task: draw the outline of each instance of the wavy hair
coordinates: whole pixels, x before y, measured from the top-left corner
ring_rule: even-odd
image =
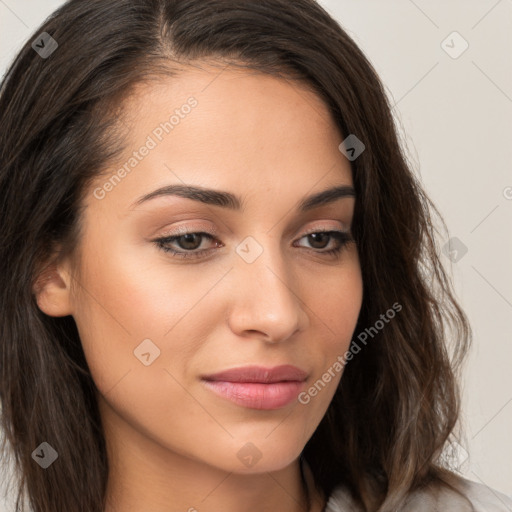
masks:
[[[73,317],[52,318],[39,311],[33,289],[58,246],[62,255],[73,254],[80,238],[81,201],[87,186],[124,148],[118,128],[123,102],[138,83],[176,74],[185,66],[203,60],[255,70],[311,87],[325,102],[344,137],[355,133],[367,149],[351,165],[356,197],[352,231],[358,249],[363,279],[363,301],[355,332],[363,332],[397,301],[403,308],[348,364],[327,412],[303,451],[319,487],[328,497],[337,485],[345,483],[364,511],[395,512],[415,489],[434,483],[449,487],[459,478],[444,465],[442,453],[459,421],[460,401],[457,372],[471,343],[471,329],[440,260],[435,217],[444,222],[415,175],[398,137],[391,106],[383,86],[368,59],[340,25],[314,0],[88,0],[70,0],[53,13],[36,31],[11,64],[0,86],[0,373],[1,426],[4,432],[3,456],[12,455],[19,478],[16,511],[22,510],[26,493],[34,512],[103,512],[109,467],[94,386]],[[59,453],[59,462],[44,471],[32,461],[33,450],[45,440]],[[31,45],[46,31],[59,47],[44,59]]]

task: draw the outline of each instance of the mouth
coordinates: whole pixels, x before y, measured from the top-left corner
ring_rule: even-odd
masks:
[[[262,410],[274,410],[287,406],[297,399],[298,395],[304,387],[308,374],[299,368],[291,365],[284,365],[272,368],[267,368],[259,366],[250,366],[231,369],[202,377],[205,387],[217,395],[238,405],[248,408]]]

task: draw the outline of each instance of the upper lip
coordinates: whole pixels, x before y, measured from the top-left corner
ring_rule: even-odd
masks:
[[[264,383],[273,383],[287,381],[304,381],[308,376],[306,372],[296,366],[290,365],[282,365],[271,368],[260,366],[248,366],[229,369],[218,373],[204,376],[202,379],[212,381],[241,382]]]

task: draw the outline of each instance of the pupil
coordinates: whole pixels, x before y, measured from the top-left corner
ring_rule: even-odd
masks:
[[[180,244],[184,247],[181,248],[190,249],[195,249],[201,244],[195,243],[194,245],[194,239],[200,237],[200,235],[194,234],[187,234],[182,237],[185,241],[184,244]],[[189,245],[191,244],[192,246]]]
[[[321,244],[320,243],[321,247],[315,246],[315,243],[319,241],[317,240],[320,239],[320,242],[322,237],[328,238],[329,235],[326,233],[315,233],[317,234],[312,234],[308,236],[311,238],[312,238],[313,242],[311,245],[316,248],[321,248],[325,247],[325,244]]]

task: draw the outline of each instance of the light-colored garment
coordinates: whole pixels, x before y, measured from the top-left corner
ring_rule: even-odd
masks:
[[[464,479],[458,489],[469,500],[469,504],[459,495],[452,491],[444,490],[437,493],[430,493],[426,491],[419,491],[413,494],[407,504],[400,512],[512,512],[512,497],[508,496],[482,484]],[[335,489],[328,501],[325,512],[356,512],[360,510],[354,503],[347,489],[341,486]]]
[[[462,477],[456,487],[460,494],[443,486],[437,486],[413,492],[408,498],[406,504],[398,512],[512,512],[512,495],[508,496],[483,484],[472,481]],[[323,512],[361,512],[360,508],[354,501],[349,490],[341,484],[331,494]],[[300,461],[307,486],[311,494],[314,484],[314,478],[312,470],[305,458],[301,457]]]

